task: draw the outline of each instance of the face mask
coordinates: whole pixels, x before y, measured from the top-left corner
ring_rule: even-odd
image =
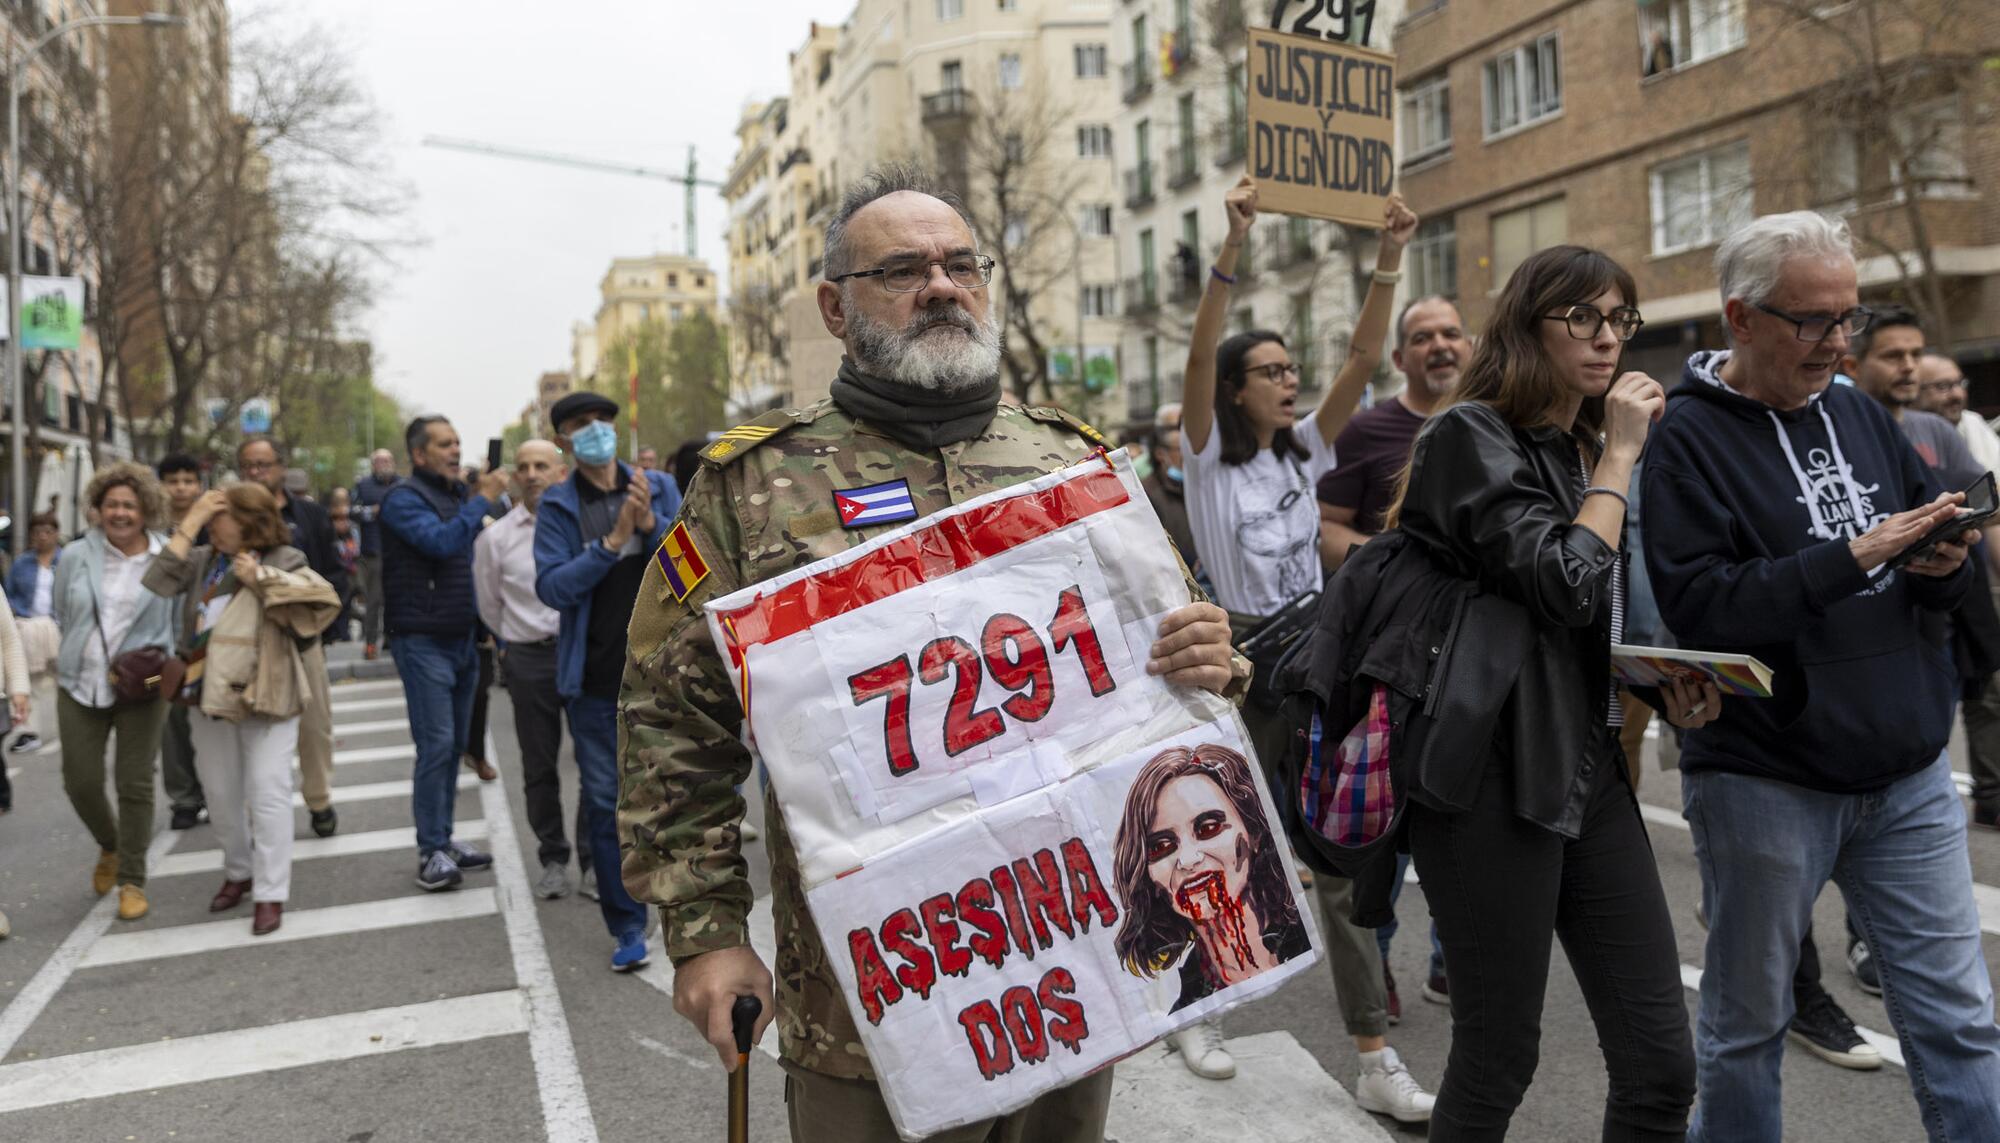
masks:
[[[612,423],[604,421],[594,421],[571,434],[571,449],[578,461],[590,465],[600,465],[612,461],[616,455],[617,433]]]
[[[1176,483],[1184,483],[1184,473],[1181,467],[1177,466],[1168,466],[1165,470],[1165,474],[1168,479]]]

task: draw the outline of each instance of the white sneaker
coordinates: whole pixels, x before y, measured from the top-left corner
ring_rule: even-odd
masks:
[[[5,939],[10,935],[11,931],[10,923],[5,913],[0,910],[0,939]]]
[[[1388,1115],[1402,1123],[1427,1122],[1431,1117],[1435,1097],[1423,1089],[1406,1068],[1393,1047],[1385,1047],[1381,1051],[1361,1053],[1361,1069],[1355,1090],[1356,1103],[1368,1112]]]
[[[745,819],[740,824],[740,840],[745,843],[758,841],[761,835],[759,829]]]
[[[1205,1020],[1170,1034],[1167,1038],[1168,1050],[1179,1052],[1189,1070],[1198,1076],[1208,1079],[1219,1080],[1232,1078],[1236,1072],[1235,1062],[1225,1046],[1225,1040],[1218,1023],[1212,1020]]]

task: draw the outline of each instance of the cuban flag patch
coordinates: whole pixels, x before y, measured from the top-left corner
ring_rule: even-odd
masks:
[[[916,519],[918,514],[906,479],[898,479],[876,485],[832,492],[834,503],[844,528],[850,529],[897,523]]]

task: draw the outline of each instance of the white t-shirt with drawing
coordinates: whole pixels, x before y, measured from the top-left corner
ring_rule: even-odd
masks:
[[[1304,460],[1265,449],[1244,465],[1223,464],[1220,426],[1213,426],[1202,450],[1186,450],[1186,502],[1196,547],[1219,604],[1229,611],[1260,617],[1269,616],[1300,595],[1320,588],[1322,577],[1318,548],[1320,516],[1314,490],[1319,477],[1336,465],[1332,444],[1322,440],[1315,419],[1310,415],[1293,426],[1292,438],[1308,452]]]

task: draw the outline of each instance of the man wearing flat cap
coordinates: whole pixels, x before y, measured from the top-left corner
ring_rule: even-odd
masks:
[[[550,411],[555,442],[572,457],[572,476],[544,492],[535,518],[536,595],[559,614],[556,688],[565,705],[580,779],[580,797],[603,917],[616,945],[612,960],[613,971],[628,972],[646,963],[647,910],[624,889],[616,827],[618,698],[626,661],[627,628],[650,555],[658,547],[680,506],[680,491],[669,476],[618,461],[617,404],[599,393],[575,392],[560,399]]]

